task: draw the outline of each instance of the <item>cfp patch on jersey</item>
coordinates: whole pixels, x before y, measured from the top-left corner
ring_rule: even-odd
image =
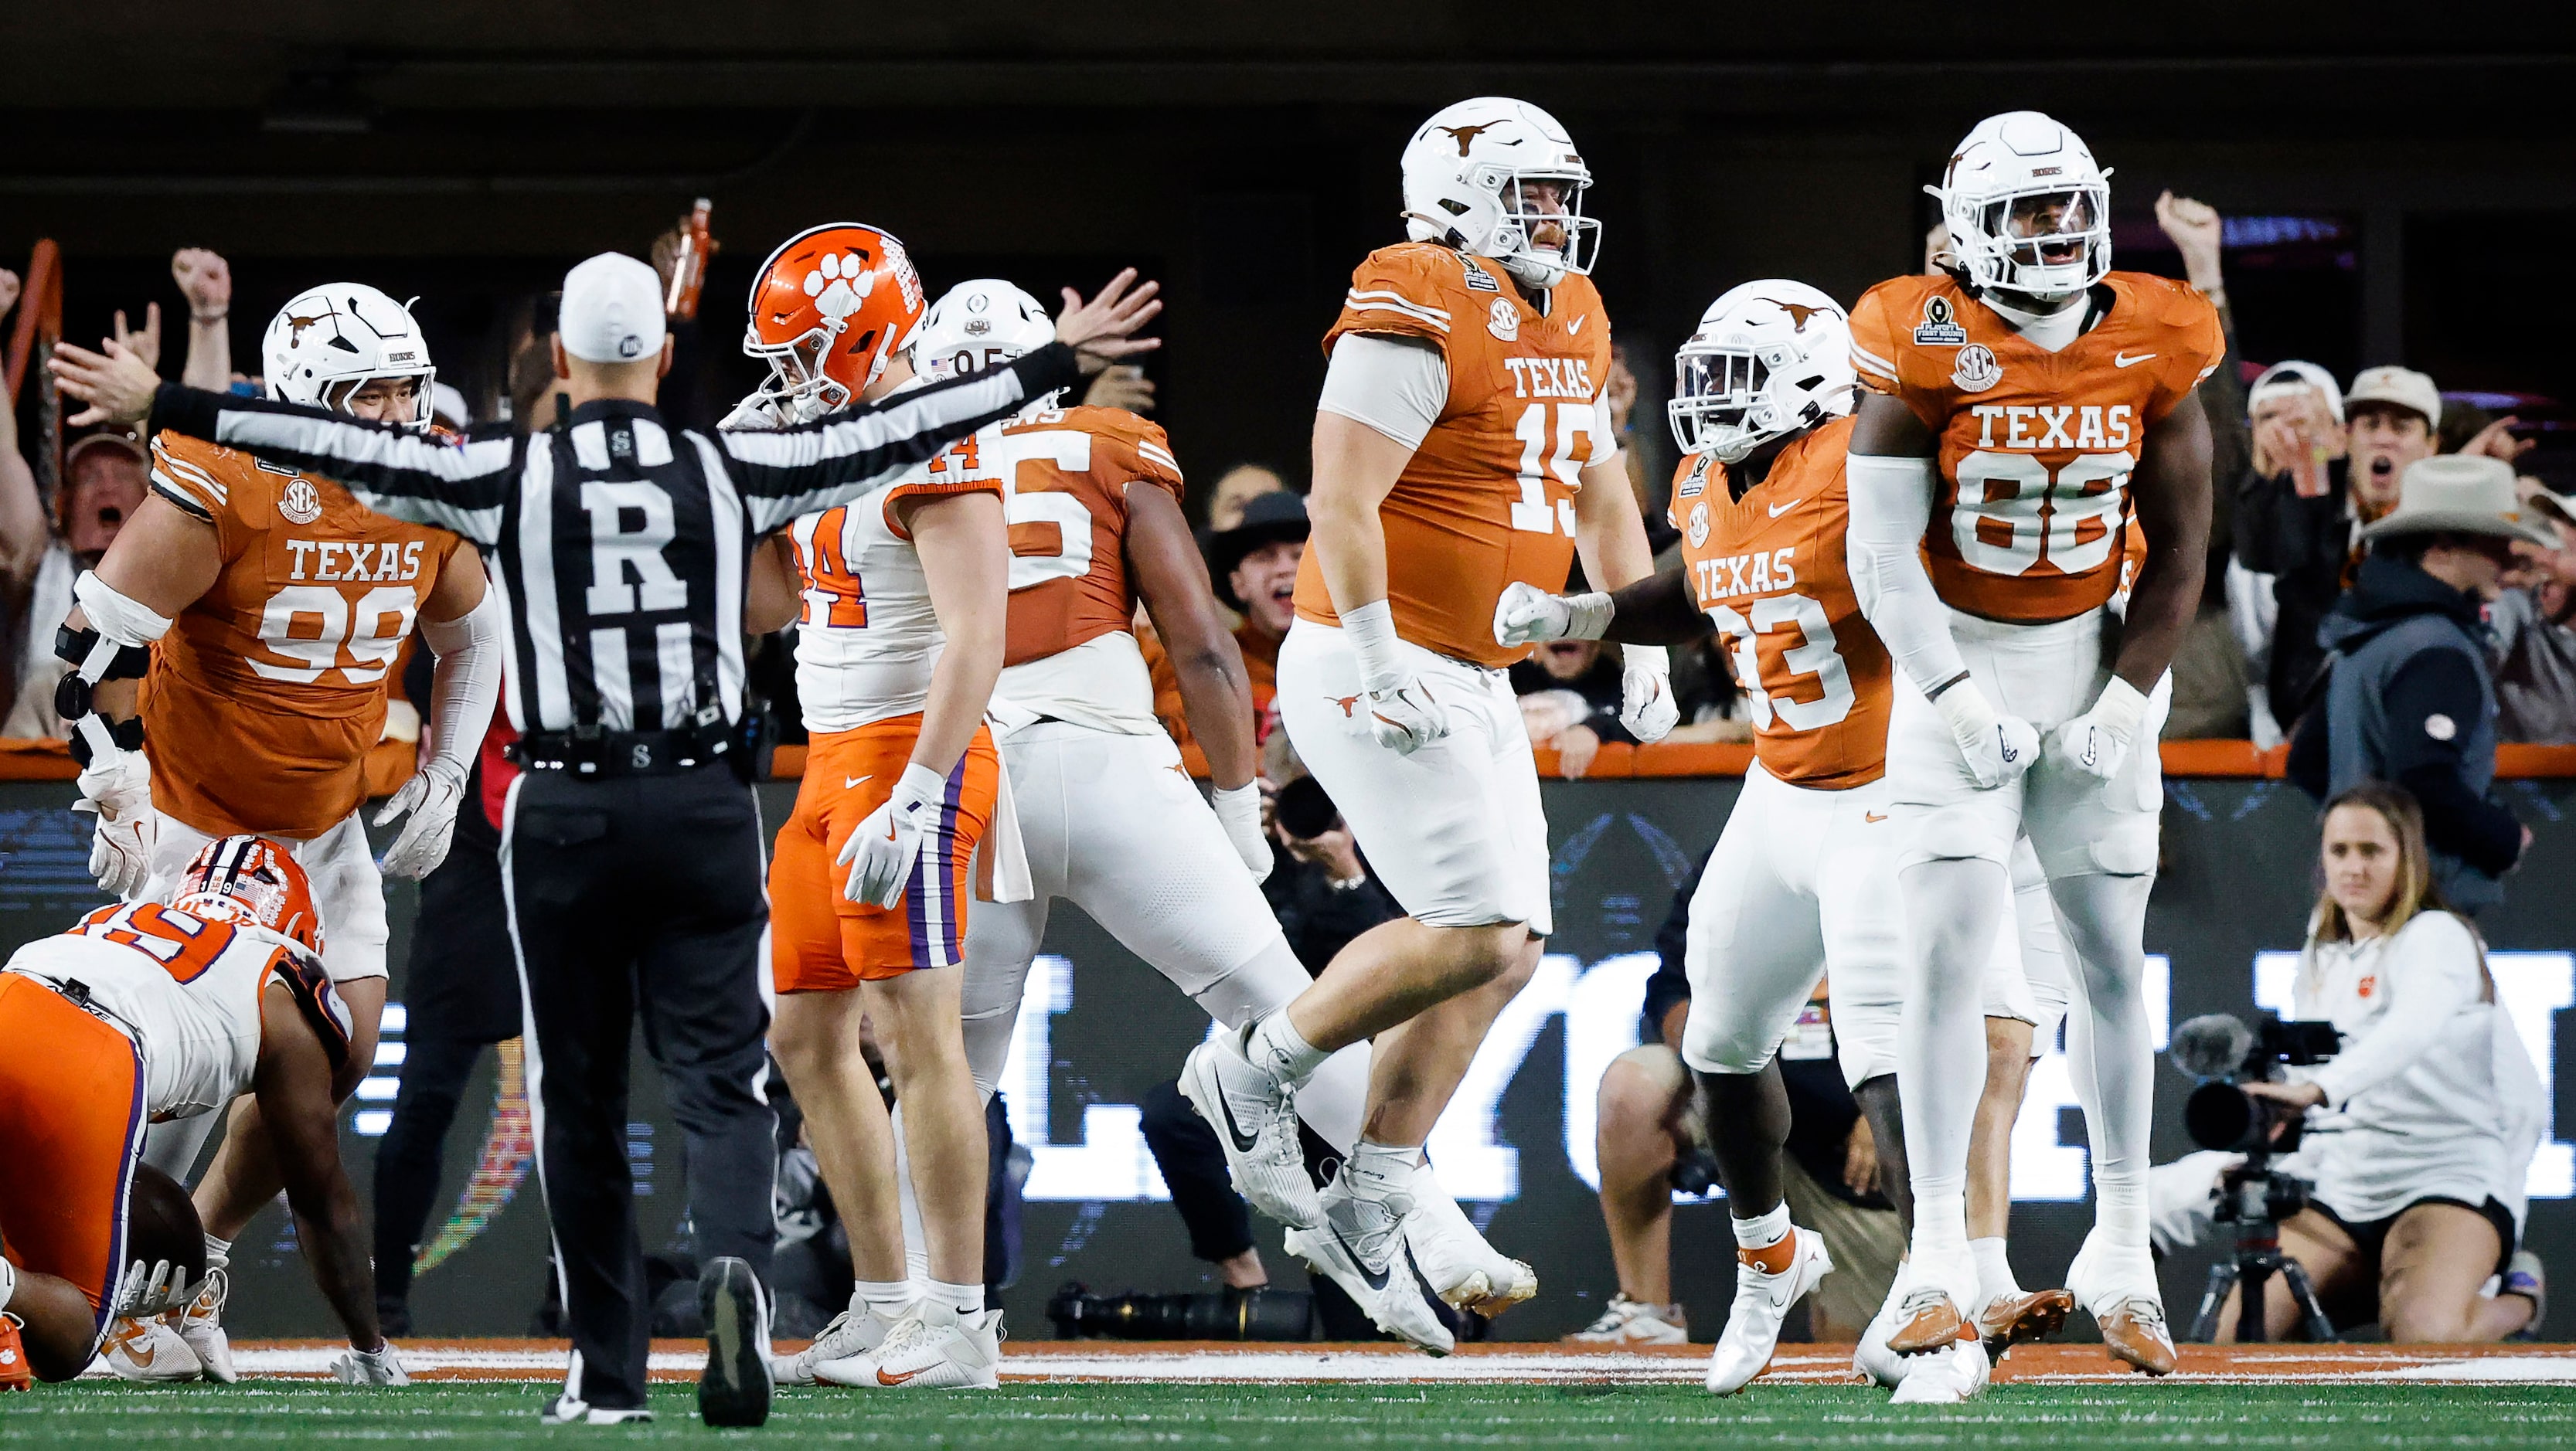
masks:
[[[1468,290],[1495,293],[1501,292],[1501,285],[1488,271],[1462,253],[1459,256],[1464,276],[1464,283]]]
[[[1913,331],[1913,342],[1919,346],[1960,346],[1967,341],[1964,328],[1956,322],[1951,304],[1947,298],[1935,295],[1927,300],[1922,320]]]
[[[1491,304],[1488,322],[1489,332],[1498,340],[1509,342],[1516,339],[1520,321],[1518,310],[1509,299],[1498,297]]]
[[[1688,541],[1694,549],[1704,545],[1709,536],[1711,527],[1707,503],[1704,499],[1694,503],[1688,516],[1686,530]]]
[[[314,523],[323,513],[322,499],[314,485],[307,479],[296,477],[285,486],[280,494],[277,507],[280,515],[292,523],[300,525]]]
[[[2002,368],[1989,348],[1981,344],[1968,344],[1957,354],[1951,380],[1960,391],[1971,393],[1981,392],[1991,388],[2001,380]]]
[[[1692,469],[1676,492],[1676,497],[1683,499],[1698,498],[1704,493],[1708,476],[1713,460],[1713,454],[1700,454],[1694,461]]]

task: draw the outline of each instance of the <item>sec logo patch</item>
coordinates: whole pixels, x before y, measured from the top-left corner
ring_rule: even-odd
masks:
[[[1508,342],[1516,339],[1520,321],[1518,309],[1509,299],[1499,297],[1493,300],[1489,312],[1488,330],[1496,339]]]
[[[309,480],[299,477],[287,483],[280,495],[278,508],[281,515],[294,524],[310,524],[319,518],[322,512],[322,503],[317,489]]]
[[[2001,380],[2001,367],[1991,350],[1982,344],[1967,344],[1957,355],[1952,375],[1953,384],[1962,391],[1972,393],[1985,391]]]
[[[1695,548],[1705,545],[1711,528],[1707,504],[1704,499],[1693,504],[1687,520],[1687,535],[1690,545]]]

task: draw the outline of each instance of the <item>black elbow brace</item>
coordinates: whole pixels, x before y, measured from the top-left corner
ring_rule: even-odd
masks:
[[[94,687],[101,680],[142,678],[150,666],[149,647],[124,645],[105,640],[95,628],[78,630],[65,626],[57,629],[55,654],[73,667],[57,683],[53,702],[55,714],[73,725],[68,744],[75,761],[86,770],[102,749],[140,750],[145,735],[140,716],[115,724],[94,715]]]

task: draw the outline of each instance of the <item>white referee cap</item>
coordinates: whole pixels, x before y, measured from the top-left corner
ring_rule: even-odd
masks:
[[[638,361],[658,355],[666,335],[659,276],[649,264],[619,252],[596,254],[573,268],[565,275],[557,331],[568,354],[592,363],[613,364]]]

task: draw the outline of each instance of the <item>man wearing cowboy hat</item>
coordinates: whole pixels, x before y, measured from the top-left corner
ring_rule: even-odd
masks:
[[[2515,543],[2555,548],[2557,537],[2518,496],[2511,465],[2491,456],[2460,454],[2422,458],[2405,469],[2396,508],[2361,531],[2369,550],[2353,586],[2319,629],[2329,660],[2321,709],[2309,709],[2292,744],[2290,777],[2321,800],[2367,778],[2407,787],[2421,803],[2439,885],[2453,907],[2471,914],[2502,900],[2501,877],[2516,864],[2531,835],[2507,810],[2486,797],[2495,772],[2496,698],[2483,610],[2515,563]]]
[[[1242,617],[1234,631],[1251,684],[1257,742],[1267,742],[1276,721],[1273,706],[1278,648],[1295,616],[1291,596],[1310,526],[1303,497],[1278,488],[1254,495],[1239,507],[1235,524],[1207,535],[1203,547],[1215,596]],[[1156,690],[1156,712],[1188,757],[1195,757],[1196,745],[1182,711],[1177,674],[1158,640],[1147,652]]]

